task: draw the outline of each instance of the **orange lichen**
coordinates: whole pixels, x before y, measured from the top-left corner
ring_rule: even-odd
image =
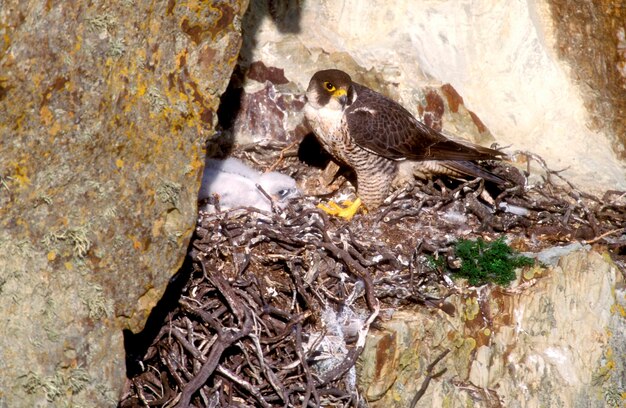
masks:
[[[47,105],[43,105],[40,109],[39,114],[40,114],[40,118],[42,122],[45,126],[50,126],[53,120],[53,115],[51,111],[48,107]]]
[[[141,76],[140,75],[138,79],[137,90],[137,96],[141,97],[142,96],[146,93],[147,87],[146,83],[140,80],[141,78]]]
[[[11,44],[11,40],[7,32],[6,31],[3,35],[3,43],[4,41],[2,52],[6,51],[10,46]]]
[[[626,308],[620,304],[616,303],[611,306],[611,312],[615,314],[619,313],[619,314],[622,318],[626,318]]]
[[[204,164],[204,160],[200,160],[200,155],[197,155],[191,163],[191,168],[193,169],[192,174],[196,174],[197,171],[202,168]]]
[[[180,69],[186,65],[187,58],[188,54],[188,49],[186,48],[182,50],[176,55],[176,69]]]
[[[15,183],[19,187],[17,188],[22,188],[27,186],[31,184],[31,180],[27,173],[27,166],[18,164],[14,162],[9,164],[13,167],[13,173],[11,177]]]
[[[59,132],[61,129],[61,123],[60,125],[59,121],[55,121],[48,129],[48,134],[51,136],[56,136]]]

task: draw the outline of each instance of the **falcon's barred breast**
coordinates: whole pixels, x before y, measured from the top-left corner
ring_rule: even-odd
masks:
[[[454,173],[482,177],[487,180],[502,184],[502,179],[480,168],[471,160],[499,159],[504,153],[463,141],[453,140],[422,123],[398,103],[371,89],[352,81],[350,76],[341,70],[331,69],[316,72],[311,79],[306,94],[305,116],[321,144],[336,159],[352,168],[356,174],[358,187],[358,199],[353,206],[338,215],[349,218],[357,211],[361,199],[368,209],[373,210],[383,203],[399,173],[398,165],[400,161],[421,162],[433,166],[432,161],[438,161],[437,165]]]

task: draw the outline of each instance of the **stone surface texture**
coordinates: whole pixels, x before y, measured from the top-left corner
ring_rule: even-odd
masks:
[[[582,15],[574,1],[422,0],[252,1],[248,10],[248,0],[140,2],[81,2],[0,0],[0,338],[0,406],[115,406],[125,376],[122,329],[141,330],[147,316],[183,260],[196,218],[196,196],[203,167],[203,142],[214,134],[220,100],[238,60],[243,73],[239,84],[241,115],[231,118],[236,142],[247,143],[264,139],[288,141],[305,135],[301,122],[302,95],[313,72],[335,66],[351,73],[355,79],[392,97],[433,126],[487,145],[492,141],[541,154],[549,165],[586,190],[626,189],[626,169],[617,157],[624,154],[624,98],[626,47],[623,8],[599,2],[586,2]],[[421,309],[396,313],[381,332],[371,337],[362,372],[362,386],[374,406],[405,406],[424,379],[424,368],[446,347],[452,351],[438,366],[449,370],[432,381],[423,400],[435,406],[609,406],[625,400],[625,293],[618,273],[602,254],[580,251],[564,257],[557,267],[523,278],[515,290],[490,289],[468,290],[449,300],[457,310],[453,315]]]
[[[437,0],[388,2],[382,1],[339,0],[327,1],[252,2],[243,23],[245,33],[241,62],[245,66],[257,61],[284,71],[284,76],[304,90],[312,74],[319,69],[337,67],[351,73],[353,77],[398,100],[412,112],[420,114],[418,107],[426,105],[424,87],[450,84],[463,98],[466,106],[478,116],[501,146],[511,145],[510,150],[529,150],[542,156],[553,169],[567,169],[563,174],[579,186],[597,192],[612,188],[626,189],[626,167],[618,158],[624,152],[624,89],[626,78],[624,67],[624,9],[612,3],[591,2],[579,7],[579,2],[539,0],[506,2],[492,0],[470,1]],[[443,129],[467,138],[466,130],[444,120]],[[587,50],[605,50],[591,53]]]
[[[563,257],[555,267],[527,271],[510,290],[489,286],[465,289],[447,299],[446,311],[455,310],[451,315],[437,309],[426,310],[422,308],[394,313],[391,319],[383,323],[384,330],[371,332],[361,359],[360,384],[371,407],[407,407],[425,379],[426,367],[446,349],[451,351],[432,369],[432,375],[446,369],[442,375],[432,379],[417,407],[622,407],[626,398],[624,379],[626,375],[626,292],[621,274],[607,256],[594,251],[578,250]]]
[[[0,406],[115,406],[125,376],[122,329],[141,330],[147,316],[183,260],[196,218],[196,196],[204,160],[203,141],[213,133],[221,94],[227,86],[241,46],[241,17],[249,4],[245,0],[201,2],[122,2],[0,1],[0,327]]]

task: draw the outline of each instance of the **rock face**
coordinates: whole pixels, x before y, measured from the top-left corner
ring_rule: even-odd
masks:
[[[360,384],[371,407],[407,407],[427,377],[427,367],[446,349],[451,351],[430,371],[432,376],[446,369],[441,375],[433,378],[417,406],[448,407],[597,407],[622,406],[626,398],[623,381],[626,376],[626,323],[624,282],[621,274],[607,257],[593,251],[579,250],[563,257],[555,268],[531,270],[520,279],[520,284],[508,291],[497,287],[484,287],[473,290],[468,289],[448,299],[447,310],[455,309],[450,315],[438,310],[421,310],[396,312],[390,321],[383,323],[384,329],[371,335],[361,358]]]
[[[462,96],[468,108],[481,119],[500,145],[511,145],[510,150],[529,150],[544,157],[552,169],[568,169],[562,174],[587,190],[602,191],[608,188],[626,189],[626,169],[614,152],[622,156],[624,149],[623,131],[625,122],[623,88],[625,82],[623,9],[610,5],[586,5],[585,13],[579,13],[576,4],[564,1],[544,0],[511,3],[492,0],[465,2],[445,0],[385,2],[381,1],[340,0],[315,2],[253,2],[244,20],[245,37],[242,52],[242,66],[261,61],[267,66],[284,70],[284,76],[305,90],[312,73],[322,68],[337,67],[353,74],[354,78],[395,98],[414,113],[420,113],[418,107],[427,105],[423,86],[448,83]],[[462,136],[468,136],[466,130],[444,120],[443,128]],[[586,33],[590,26],[597,35]]]
[[[0,8],[0,260],[0,321],[3,328],[0,338],[0,406],[111,406],[116,403],[125,373],[121,328],[141,329],[147,315],[183,259],[196,217],[196,197],[203,160],[203,140],[213,133],[220,96],[227,85],[241,45],[240,21],[248,2],[244,0],[185,4],[174,1],[153,3],[126,1],[111,4],[104,2],[4,2]]]
[[[217,123],[217,110],[243,43],[240,63],[246,70],[244,114],[232,120],[238,134],[285,140],[303,135],[296,113],[303,103],[300,96],[314,70],[335,65],[352,73],[355,79],[390,95],[432,124],[484,143],[492,140],[541,153],[552,168],[572,167],[563,174],[591,189],[626,188],[623,164],[616,161],[610,145],[622,146],[617,138],[624,101],[616,97],[624,84],[624,30],[612,24],[620,12],[609,8],[601,20],[605,51],[616,60],[602,60],[613,82],[603,83],[596,56],[581,51],[566,62],[559,52],[572,32],[580,38],[586,26],[566,5],[551,5],[545,1],[512,3],[489,0],[467,3],[449,0],[431,0],[423,3],[345,0],[337,1],[255,1],[244,19],[248,0],[199,2],[57,2],[2,2],[0,12],[0,320],[3,330],[0,340],[0,406],[114,406],[124,375],[121,328],[137,331],[183,259],[196,217],[196,197],[203,160],[202,145]],[[588,358],[552,338],[540,353],[505,357],[540,374],[546,369],[559,375],[546,384],[571,390],[604,390],[603,386],[574,387],[556,362],[573,361],[574,380],[588,381],[581,368],[593,366],[601,380],[609,378],[619,360],[604,347],[608,334],[599,331]],[[468,322],[458,323],[454,353],[468,357],[454,369],[462,379],[479,387],[494,385],[498,370],[512,378],[520,374],[503,363],[505,356],[488,348],[492,334],[510,340],[493,324],[482,335]],[[609,90],[599,95],[572,79],[570,71],[585,80],[589,71]],[[527,390],[511,387],[510,395],[553,396],[538,383]],[[551,332],[546,321],[535,327],[527,314],[514,317],[530,330]],[[458,301],[498,322],[498,317],[466,298]],[[581,39],[577,49],[598,49]],[[270,105],[272,120],[257,108]],[[576,286],[585,287],[585,276],[578,276]],[[520,383],[502,381],[502,388]],[[606,127],[597,117],[609,117]],[[603,352],[606,364],[597,366]],[[522,302],[514,310],[527,310]]]

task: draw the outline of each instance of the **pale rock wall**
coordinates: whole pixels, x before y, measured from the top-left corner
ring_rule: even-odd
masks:
[[[468,108],[476,113],[501,145],[511,145],[511,150],[528,150],[542,155],[553,169],[569,168],[563,174],[586,189],[600,192],[608,188],[626,189],[626,166],[616,158],[611,145],[619,135],[607,134],[607,129],[592,128],[580,86],[573,80],[572,67],[557,57],[555,25],[548,0],[537,0],[504,2],[492,0],[470,1],[437,0],[388,2],[382,1],[341,0],[314,2],[288,2],[291,8],[268,11],[265,2],[252,2],[244,27],[243,65],[259,60],[270,66],[284,69],[285,76],[304,90],[312,74],[318,69],[336,67],[346,70],[362,81],[366,72],[375,73],[377,81],[369,84],[397,99],[415,114],[423,96],[419,88],[439,82],[451,84],[463,98]],[[462,132],[444,122],[444,128],[464,136]]]

